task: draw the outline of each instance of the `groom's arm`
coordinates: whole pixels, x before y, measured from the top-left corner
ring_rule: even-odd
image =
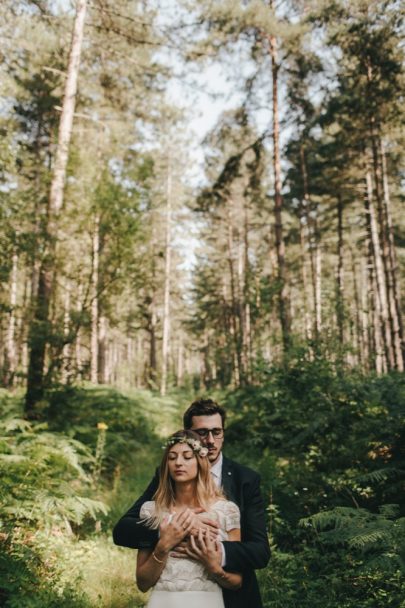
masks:
[[[157,530],[153,530],[140,522],[140,509],[145,502],[152,500],[158,486],[159,479],[157,470],[155,475],[143,494],[121,518],[114,527],[113,532],[113,539],[115,544],[125,547],[136,549],[154,547],[158,539],[158,534]]]
[[[264,503],[260,491],[260,478],[256,474],[253,479],[244,487],[244,502],[245,506],[243,513],[241,524],[241,530],[242,538],[241,542],[223,542],[225,553],[225,570],[240,572],[246,569],[260,569],[266,567],[270,558],[270,550],[267,533]]]

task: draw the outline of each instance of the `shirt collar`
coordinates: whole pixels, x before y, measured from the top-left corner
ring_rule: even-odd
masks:
[[[211,466],[211,473],[213,476],[219,480],[221,480],[222,476],[223,456],[222,452],[221,451],[219,458],[215,464]]]

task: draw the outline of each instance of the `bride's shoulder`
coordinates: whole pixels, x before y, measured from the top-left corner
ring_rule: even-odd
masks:
[[[140,513],[140,517],[142,518],[146,518],[151,516],[154,515],[155,511],[155,501],[147,501],[141,506]]]
[[[240,512],[239,508],[235,503],[228,500],[219,500],[212,506],[212,510],[217,516],[222,524],[223,530],[229,531],[236,528],[240,528]]]
[[[233,502],[226,499],[220,499],[213,504],[211,508],[214,510],[220,511],[225,513],[234,512],[238,512],[239,514],[239,507]]]

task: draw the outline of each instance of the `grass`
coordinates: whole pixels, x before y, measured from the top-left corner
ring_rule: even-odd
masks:
[[[101,534],[99,538],[76,543],[72,558],[79,562],[82,572],[81,584],[83,591],[88,598],[90,605],[100,608],[142,608],[146,604],[147,596],[138,591],[135,582],[136,551],[126,550],[115,546],[109,536]]]

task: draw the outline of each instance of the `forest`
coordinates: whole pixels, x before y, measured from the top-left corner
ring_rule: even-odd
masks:
[[[0,606],[7,608],[143,608],[148,599],[135,585],[135,552],[115,546],[110,533],[115,523],[146,487],[161,457],[161,442],[181,424],[183,410],[198,396],[210,396],[228,409],[224,453],[260,472],[272,555],[268,567],[257,572],[265,608],[405,608],[405,352],[403,283],[405,279],[404,148],[404,8],[398,0],[3,0],[0,4],[0,574]]]

